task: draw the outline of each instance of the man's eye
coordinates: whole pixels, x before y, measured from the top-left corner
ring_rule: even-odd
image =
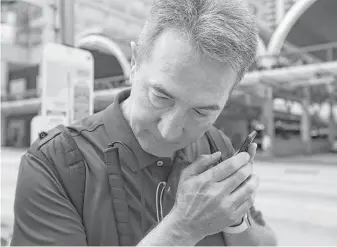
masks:
[[[157,108],[161,108],[165,107],[169,105],[170,99],[162,95],[153,93],[152,91],[149,95],[150,100],[153,106]]]
[[[205,117],[208,115],[204,113],[195,109],[195,112],[200,116]]]
[[[153,94],[155,97],[161,100],[169,100],[169,98],[167,98],[167,97],[155,94]]]

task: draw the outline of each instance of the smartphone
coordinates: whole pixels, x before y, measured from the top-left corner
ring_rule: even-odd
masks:
[[[248,149],[249,147],[253,142],[257,134],[257,133],[258,132],[254,131],[250,133],[246,139],[241,147],[237,152],[237,154],[243,152],[248,152]]]

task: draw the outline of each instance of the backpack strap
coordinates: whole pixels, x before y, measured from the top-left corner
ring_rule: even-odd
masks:
[[[82,219],[83,219],[83,209],[85,188],[86,172],[86,162],[69,130],[71,128],[60,125],[46,133],[46,132],[39,133],[40,141],[35,142],[27,151],[48,164],[55,169],[60,181],[71,202]],[[126,196],[124,188],[124,181],[121,170],[117,148],[110,147],[104,152],[106,161],[111,193],[113,200],[113,208],[115,212],[116,225],[119,245],[124,245],[128,246],[132,245],[132,235],[131,228],[128,221],[128,206],[126,200]],[[61,144],[63,148],[60,154],[59,154],[52,160],[48,159],[40,150],[41,147],[50,140],[62,133],[66,140],[66,142]]]
[[[220,162],[224,161],[224,160],[229,158],[234,155],[234,150],[230,141],[226,136],[222,136],[219,130],[218,130],[214,127],[212,127],[205,133],[209,143],[210,147],[211,153],[216,153],[214,152],[220,151],[222,152],[222,156],[219,161]]]
[[[111,195],[113,200],[113,206],[115,217],[118,239],[119,246],[130,246],[134,245],[134,238],[131,226],[129,220],[129,208],[126,197],[126,193],[124,183],[119,156],[118,148],[111,144],[104,151],[105,162],[107,166],[107,170],[110,188]]]
[[[62,178],[62,180],[67,191],[71,201],[76,209],[79,215],[83,218],[83,209],[85,188],[86,174],[86,169],[85,160],[79,149],[68,128],[63,125],[60,125],[55,128],[59,129],[66,139],[69,146],[66,154],[67,158],[67,163],[61,163],[57,162],[55,164]]]

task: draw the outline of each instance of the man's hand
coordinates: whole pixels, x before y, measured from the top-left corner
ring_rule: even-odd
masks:
[[[254,164],[253,163],[256,155],[257,145],[256,143],[252,143],[249,147],[248,150],[248,154],[250,155],[250,159],[248,163]],[[232,225],[235,226],[240,225],[242,223],[243,219],[242,217],[240,220],[239,218],[239,221]],[[252,195],[252,200],[255,201],[255,191]],[[236,152],[235,156],[237,154]],[[254,167],[252,168],[254,169]],[[254,172],[254,170],[252,171]]]
[[[258,186],[258,180],[257,176],[253,174],[253,168],[252,161],[255,155],[256,145],[255,143],[249,150],[250,155],[246,152],[240,153],[225,161],[215,166],[210,167],[217,163],[221,155],[220,152],[210,155],[202,155],[182,172],[177,192],[176,202],[171,212],[175,219],[178,227],[183,231],[196,238],[202,239],[206,236],[220,232],[225,228],[241,221],[242,217],[248,212],[253,203],[255,192]]]

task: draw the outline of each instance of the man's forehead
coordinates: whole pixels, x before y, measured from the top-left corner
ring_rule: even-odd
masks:
[[[198,59],[198,54],[195,48],[190,41],[190,40],[184,33],[174,29],[168,29],[163,31],[154,42],[153,47],[151,52],[153,60],[161,60],[165,61],[168,66],[173,66],[177,63],[192,62],[196,62],[196,59]]]
[[[236,73],[228,66],[199,54],[191,44],[190,40],[180,32],[173,30],[166,30],[155,40],[152,52],[152,59],[150,59],[147,69],[147,79],[153,84],[161,85],[168,93],[177,98],[181,97],[190,98],[195,101],[198,96],[200,101],[208,101],[202,98],[214,99],[226,98],[230,92],[236,78]]]

